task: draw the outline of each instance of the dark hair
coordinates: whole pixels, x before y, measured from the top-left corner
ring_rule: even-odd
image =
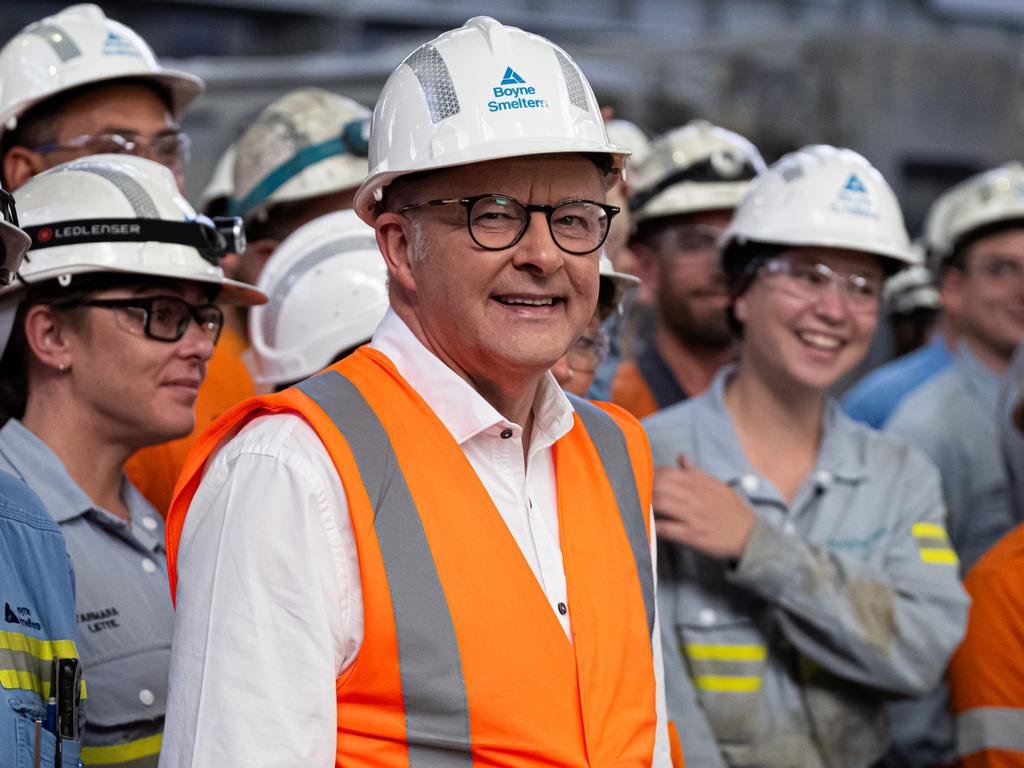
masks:
[[[985,238],[999,234],[1007,230],[1016,229],[1024,229],[1024,218],[1014,218],[996,221],[976,228],[961,236],[954,244],[949,256],[942,261],[940,267],[942,272],[949,268],[955,268],[961,271],[965,271],[967,253],[974,244]]]
[[[4,133],[0,142],[0,179],[6,187],[6,179],[2,179],[2,160],[13,147],[20,146],[30,149],[56,140],[59,129],[59,123],[70,103],[79,98],[108,88],[126,85],[137,85],[151,89],[161,100],[169,112],[173,112],[173,100],[169,89],[152,80],[127,77],[90,83],[60,92],[32,106],[18,118],[16,127]]]
[[[0,359],[0,427],[11,418],[23,418],[28,398],[28,372],[30,353],[24,327],[25,316],[32,307],[40,305],[63,305],[68,311],[68,315],[73,323],[80,322],[75,316],[76,304],[98,292],[114,288],[129,287],[137,288],[168,284],[169,278],[131,273],[102,272],[75,275],[66,287],[56,279],[28,285],[17,307],[8,342]],[[208,295],[211,299],[218,287],[211,284]]]

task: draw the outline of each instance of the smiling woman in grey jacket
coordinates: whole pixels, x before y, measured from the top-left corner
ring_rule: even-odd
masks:
[[[889,736],[885,702],[922,694],[934,685],[963,632],[968,601],[958,581],[956,556],[947,542],[938,474],[921,452],[848,420],[827,394],[830,386],[861,362],[875,329],[884,279],[913,261],[899,205],[884,179],[864,158],[848,150],[815,145],[786,156],[754,180],[723,239],[723,265],[730,283],[732,322],[743,341],[738,364],[722,370],[706,394],[647,419],[656,465],[654,505],[661,548],[659,585],[669,707],[690,765],[870,767],[885,751]]]

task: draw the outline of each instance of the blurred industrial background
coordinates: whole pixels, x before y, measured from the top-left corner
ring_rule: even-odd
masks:
[[[132,26],[150,42],[162,60],[205,78],[209,90],[184,121],[194,140],[188,194],[196,200],[224,149],[264,104],[298,85],[315,84],[352,97],[371,107],[388,72],[416,45],[474,15],[485,14],[548,36],[565,47],[587,72],[601,102],[654,134],[699,115],[751,137],[770,161],[792,148],[818,141],[851,147],[865,154],[887,176],[903,200],[911,233],[916,233],[928,204],[944,187],[972,173],[1022,155],[1024,0],[474,0],[163,0],[147,2],[107,0],[101,4],[109,16]],[[0,37],[6,40],[25,24],[61,9],[67,2],[4,0]]]

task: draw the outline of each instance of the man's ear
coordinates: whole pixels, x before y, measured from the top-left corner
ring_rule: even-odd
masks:
[[[23,146],[12,146],[3,157],[2,169],[4,185],[9,192],[17,189],[30,179],[48,168],[48,164],[44,156]]]
[[[72,368],[73,362],[73,346],[70,342],[67,323],[48,305],[35,305],[26,312],[23,322],[26,341],[33,357],[42,365],[61,370]]]
[[[374,224],[378,246],[386,264],[390,280],[409,293],[415,292],[416,284],[412,266],[414,262],[419,256],[413,252],[413,223],[406,217],[398,213],[387,212],[379,215]]]
[[[940,284],[940,294],[943,308],[953,314],[959,314],[962,310],[964,299],[964,289],[968,278],[964,271],[957,267],[948,267],[944,270]]]

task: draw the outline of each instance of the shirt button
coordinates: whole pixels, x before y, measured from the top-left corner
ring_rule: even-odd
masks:
[[[819,485],[825,486],[831,484],[833,477],[831,473],[826,470],[819,470],[816,474],[816,478]]]
[[[789,534],[793,534],[795,530],[795,527],[792,521],[786,521],[783,525],[783,529],[784,533]]]
[[[155,519],[151,517],[146,517],[141,520],[143,527],[151,531],[157,528],[157,523]]]
[[[157,566],[152,560],[148,559],[144,559],[142,562],[142,566],[143,570],[147,573],[153,573],[157,570]]]
[[[714,610],[705,608],[700,611],[698,615],[698,620],[701,625],[705,626],[709,626],[714,624],[717,618]]]
[[[568,610],[566,604],[563,602],[559,602],[557,606],[558,610],[561,615],[566,615]]]
[[[501,439],[507,440],[514,436],[513,430],[506,428],[500,434]]]
[[[155,697],[152,691],[148,689],[142,689],[138,695],[141,703],[146,706],[152,706],[155,701]]]
[[[742,488],[748,493],[753,493],[758,490],[760,484],[758,478],[754,475],[744,475],[740,481]]]

